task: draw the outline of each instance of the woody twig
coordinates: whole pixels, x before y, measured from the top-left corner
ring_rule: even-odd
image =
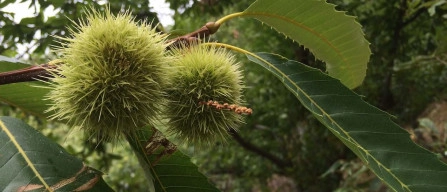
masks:
[[[59,65],[52,65],[51,62],[39,65],[37,65],[17,70],[5,72],[0,73],[0,85],[15,83],[41,80],[45,81],[49,78],[53,77],[53,74],[48,71],[48,69],[56,69]],[[170,49],[173,47],[178,47],[182,45],[188,45],[194,42],[198,42],[200,38],[205,38],[212,34],[218,31],[219,25],[214,22],[209,22],[197,30],[182,36],[169,40],[170,46],[166,49]]]

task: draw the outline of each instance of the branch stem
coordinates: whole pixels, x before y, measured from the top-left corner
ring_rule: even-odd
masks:
[[[209,43],[202,43],[201,46],[218,46],[226,48],[243,54],[249,55],[263,62],[267,63],[269,62],[255,54],[254,53],[241,48],[227,44],[221,43],[211,42],[207,42]]]
[[[53,76],[47,69],[56,69],[58,66],[58,64],[62,64],[62,60],[55,60],[48,63],[40,65],[32,66],[27,68],[11,71],[0,73],[0,85],[15,83],[40,80],[46,81],[49,78]],[[169,49],[172,47],[178,47],[182,45],[187,45],[193,42],[199,41],[199,39],[208,37],[210,35],[215,33],[219,28],[221,23],[227,20],[243,14],[240,13],[231,14],[221,19],[216,22],[210,22],[206,24],[199,29],[195,31],[190,33],[170,40],[169,42],[172,43],[168,48]],[[257,56],[252,53],[237,47],[226,44],[218,43],[202,43],[206,45],[221,46],[246,54],[249,54],[255,57]]]
[[[225,16],[220,19],[214,23],[218,24],[216,25],[220,25],[225,22],[226,22],[231,19],[242,16],[246,13],[243,12],[236,12],[238,13],[233,13]]]
[[[17,70],[0,73],[0,85],[7,84],[15,83],[32,81],[41,80],[46,80],[53,75],[46,70],[50,69],[54,69],[57,68],[57,65],[52,65],[47,63],[47,64],[38,65],[25,68]]]
[[[231,136],[244,148],[257,154],[269,160],[280,168],[282,169],[292,166],[291,162],[281,159],[278,157],[266,151],[265,151],[251,143],[243,139],[234,129],[230,129],[229,131]]]

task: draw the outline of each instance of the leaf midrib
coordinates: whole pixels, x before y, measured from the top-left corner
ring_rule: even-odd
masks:
[[[0,128],[4,131],[16,148],[21,155],[23,157],[27,164],[36,176],[48,191],[52,192],[53,191],[45,181],[43,178],[34,166],[33,164],[23,149],[17,141],[13,134],[12,134],[2,120],[0,120]]]
[[[379,167],[383,167],[388,173],[400,183],[402,187],[403,187],[409,191],[411,191],[394,173],[390,171],[390,169],[385,166],[373,156],[357,142],[354,138],[350,136],[349,132],[346,132],[331,116],[327,114],[325,110],[313,100],[311,96],[310,96],[298,86],[285,74],[274,65],[270,63],[262,58],[254,54],[250,54],[250,56],[254,57],[263,62],[267,64],[270,68],[275,70],[278,73],[291,84],[298,90],[316,107],[323,113],[322,115],[327,117],[330,121],[332,123],[342,131],[347,137],[346,139],[350,142],[354,143],[354,144],[368,156],[372,158],[377,164]],[[376,174],[381,180],[385,179],[381,177],[380,174]],[[278,56],[284,58],[282,59],[287,59],[283,57],[278,55]],[[375,172],[372,168],[371,170]]]

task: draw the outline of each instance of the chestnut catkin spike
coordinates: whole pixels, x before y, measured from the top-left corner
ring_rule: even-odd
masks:
[[[115,16],[111,14],[110,9],[106,9],[104,14],[92,9],[87,13],[86,20],[81,21],[74,29],[70,29],[71,36],[67,38],[59,38],[63,45],[55,51],[62,55],[61,59],[64,63],[53,73],[60,74],[51,79],[50,86],[52,90],[47,97],[54,102],[48,111],[53,113],[52,118],[63,120],[74,126],[78,126],[87,131],[91,136],[100,140],[110,140],[118,138],[121,133],[128,134],[133,134],[138,127],[153,123],[160,110],[162,102],[165,95],[164,88],[167,82],[166,73],[170,57],[165,54],[165,50],[168,45],[166,41],[166,36],[158,33],[148,24],[135,22],[130,12],[125,12]]]
[[[244,107],[242,106],[238,106],[234,104],[231,104],[231,105],[227,103],[221,104],[219,102],[210,100],[208,102],[204,102],[204,101],[198,103],[202,105],[207,105],[208,107],[212,107],[217,110],[227,110],[234,111],[235,113],[247,115],[251,115],[253,112],[251,108]]]

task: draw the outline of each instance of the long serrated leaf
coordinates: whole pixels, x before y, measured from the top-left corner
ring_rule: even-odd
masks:
[[[333,5],[320,0],[278,0],[274,1],[268,0],[258,0],[243,12],[242,16],[251,17],[255,18],[271,26],[279,32],[296,41],[308,49],[319,59],[324,60],[327,64],[327,70],[331,76],[340,79],[343,84],[350,88],[355,88],[361,84],[366,74],[367,65],[371,52],[369,48],[369,44],[365,38],[360,25],[356,22],[354,17],[345,15],[344,12],[340,12],[335,10]]]
[[[388,114],[363,101],[359,96],[343,85],[337,80],[326,75],[319,70],[312,68],[300,63],[277,55],[266,53],[258,53],[254,55],[247,55],[250,60],[264,67],[280,79],[284,84],[318,120],[322,123],[356,154],[378,177],[396,191],[418,191],[422,192],[433,191],[447,191],[447,165],[437,159],[436,155],[412,142],[408,133],[393,122]]]
[[[139,158],[140,163],[143,167],[147,167],[151,173],[151,177],[153,177],[154,189],[158,192],[196,192],[200,191],[213,192],[218,192],[219,190],[209,182],[208,178],[198,171],[198,167],[190,161],[190,157],[178,150],[174,144],[167,140],[165,136],[162,133],[155,129],[143,129],[139,131],[137,140],[130,138],[128,140]]]
[[[85,165],[79,160],[65,151],[62,147],[53,142],[42,135],[33,128],[24,123],[19,120],[9,117],[0,117],[0,191],[30,191],[35,190],[44,191],[79,191],[83,190],[98,191],[114,191],[102,180],[102,173]]]
[[[0,85],[0,102],[4,102],[10,105],[15,106],[34,115],[41,116],[43,117],[50,114],[44,114],[44,112],[48,107],[50,101],[44,100],[44,96],[50,91],[48,89],[40,88],[40,87],[44,86],[44,83],[35,81],[37,82],[13,83],[15,84]],[[10,58],[0,56],[0,72],[4,72],[29,67],[32,65],[25,64]]]

